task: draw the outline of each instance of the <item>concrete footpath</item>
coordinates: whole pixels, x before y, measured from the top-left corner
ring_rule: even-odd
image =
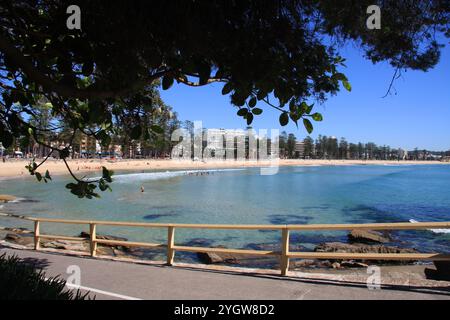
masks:
[[[4,253],[10,255],[14,254],[44,269],[48,278],[59,275],[66,279],[79,269],[81,278],[81,289],[89,291],[98,299],[257,299],[275,300],[280,299],[431,299],[450,299],[450,294],[448,282],[444,282],[442,287],[438,285],[433,288],[414,286],[384,286],[378,290],[369,290],[365,284],[294,277],[283,277],[247,272],[235,272],[175,266],[151,265],[95,259],[87,257],[68,256],[64,254],[12,249],[0,246],[0,255]]]

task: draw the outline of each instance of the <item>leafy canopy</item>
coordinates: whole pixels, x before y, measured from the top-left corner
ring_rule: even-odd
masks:
[[[449,37],[449,2],[442,0],[414,1],[377,1],[369,0],[351,1],[299,0],[259,1],[235,0],[133,1],[97,1],[18,0],[0,4],[0,84],[2,97],[0,107],[0,139],[5,147],[11,145],[15,136],[37,136],[40,129],[30,122],[37,104],[44,101],[51,110],[52,115],[65,119],[74,132],[81,130],[107,144],[116,124],[113,116],[125,108],[130,111],[143,105],[152,106],[151,92],[159,82],[164,90],[169,89],[175,82],[194,87],[207,85],[213,82],[223,82],[222,94],[228,95],[238,115],[249,124],[269,106],[280,111],[279,121],[281,125],[300,121],[309,133],[313,130],[313,121],[322,121],[322,115],[313,110],[314,105],[306,101],[315,100],[320,102],[339,91],[341,86],[350,91],[352,86],[341,70],[346,60],[338,53],[342,44],[352,41],[361,47],[362,53],[373,62],[388,61],[397,72],[404,69],[428,70],[437,64],[441,47],[437,40],[439,33]],[[370,30],[366,28],[367,7],[376,3],[381,7],[381,30]],[[69,30],[66,26],[67,6],[77,4],[81,9],[81,30]],[[78,180],[70,189],[82,196],[93,195],[89,182]],[[131,132],[134,139],[149,131],[137,121]],[[69,155],[70,144],[67,148],[52,150],[65,160]],[[36,165],[30,164],[30,173],[36,172]],[[153,126],[153,131],[160,132],[160,128]],[[107,189],[102,182],[101,189]]]

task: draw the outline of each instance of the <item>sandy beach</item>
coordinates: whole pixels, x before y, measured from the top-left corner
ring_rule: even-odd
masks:
[[[88,159],[76,159],[67,161],[74,173],[88,173],[97,174],[101,171],[101,167],[104,166],[111,170],[118,171],[162,170],[183,169],[199,169],[222,168],[255,167],[262,167],[271,165],[270,161],[193,161],[164,159],[160,160],[152,159],[126,160],[120,160],[114,161],[110,160]],[[279,166],[331,166],[354,165],[426,165],[437,164],[444,165],[449,163],[434,161],[398,161],[376,160],[323,160],[281,159],[277,162]],[[25,166],[29,163],[27,160],[15,159],[9,159],[4,163],[0,161],[0,178],[17,178],[27,176],[28,172]],[[47,170],[54,175],[69,174],[65,165],[61,160],[48,159],[39,169],[39,173]]]

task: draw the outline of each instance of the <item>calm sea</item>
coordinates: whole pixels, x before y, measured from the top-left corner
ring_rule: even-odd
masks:
[[[0,181],[0,194],[12,194],[22,198],[19,202],[5,204],[1,210],[39,217],[52,217],[72,219],[90,219],[153,222],[256,224],[287,224],[394,222],[407,222],[411,219],[419,221],[450,221],[450,166],[441,165],[419,166],[334,166],[312,167],[282,167],[277,175],[261,176],[258,168],[213,170],[207,171],[186,170],[158,172],[116,173],[112,192],[104,192],[101,199],[89,200],[79,200],[63,188],[70,178],[59,176],[48,184],[38,183],[31,178]],[[196,243],[250,248],[262,243],[274,243],[280,240],[280,232],[213,230],[176,230],[176,243]],[[394,232],[395,244],[407,247],[412,247],[424,252],[429,251],[450,252],[450,234],[428,230]],[[167,230],[151,229],[109,228],[101,226],[97,232],[122,236],[135,241],[165,242]],[[346,232],[293,232],[291,238],[293,243],[313,249],[316,244],[327,241],[346,241]],[[79,233],[86,226],[60,225],[44,225],[43,232],[72,235]],[[13,219],[0,218],[0,226],[32,226]],[[144,193],[140,192],[141,185],[146,189]]]

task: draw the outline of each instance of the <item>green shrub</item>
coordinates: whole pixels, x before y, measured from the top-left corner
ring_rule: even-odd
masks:
[[[82,300],[86,299],[88,294],[83,294],[78,290],[65,289],[66,281],[58,276],[53,278],[46,279],[45,274],[43,271],[24,261],[16,256],[7,256],[4,254],[0,256],[0,300]]]

